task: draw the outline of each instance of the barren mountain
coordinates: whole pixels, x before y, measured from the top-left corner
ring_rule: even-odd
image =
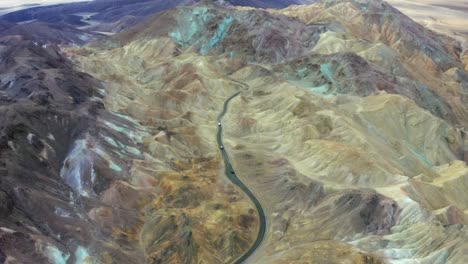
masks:
[[[207,0],[176,0],[172,1],[160,0],[96,0],[92,1],[46,6],[42,6],[21,10],[5,14],[0,18],[13,23],[35,20],[43,22],[67,24],[73,26],[85,26],[92,25],[87,28],[97,29],[104,31],[117,32],[134,25],[143,20],[147,17],[161,11],[173,8],[182,5],[190,5]],[[316,0],[276,0],[272,1],[260,0],[220,0],[215,2],[222,5],[227,5],[250,6],[264,8],[283,8],[293,4],[304,4],[313,2]],[[112,24],[121,23],[129,20],[132,17],[132,22],[123,27],[116,27]],[[89,16],[87,20],[83,20],[82,14]],[[92,26],[96,24],[101,24],[98,28]]]
[[[77,28],[64,24],[56,24],[37,21],[25,24],[12,24],[4,21],[0,21],[0,29],[1,27],[0,37],[7,36],[20,36],[24,39],[30,40],[34,42],[38,45],[49,44],[84,44],[103,37],[104,35],[90,31],[75,29]]]
[[[418,22],[434,30],[448,35],[460,41],[466,50],[468,47],[468,32],[466,28],[468,21],[468,2],[461,0],[457,0],[448,2],[441,0],[419,0],[415,1],[401,0],[390,0],[388,2]]]
[[[0,209],[0,262],[11,263],[393,263],[464,263],[468,256],[468,138],[468,77],[460,43],[450,37],[436,33],[415,22],[387,3],[379,0],[324,0],[305,6],[292,6],[281,9],[261,9],[203,2],[165,10],[113,36],[99,39],[85,46],[36,45],[26,37],[11,35],[0,38],[0,68],[1,108],[4,112],[0,137],[0,197],[3,205]]]

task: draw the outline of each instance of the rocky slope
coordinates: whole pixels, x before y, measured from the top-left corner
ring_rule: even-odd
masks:
[[[1,259],[7,262],[63,263],[232,263],[251,247],[257,236],[259,225],[257,211],[245,194],[227,179],[216,141],[217,119],[226,99],[238,92],[223,120],[224,142],[237,175],[259,199],[267,217],[267,233],[262,244],[249,259],[248,263],[463,263],[468,257],[468,202],[466,193],[468,172],[467,111],[468,74],[464,68],[460,45],[452,39],[424,28],[384,2],[376,0],[325,0],[307,6],[265,10],[203,3],[167,10],[126,31],[83,47],[39,46],[23,38],[12,36],[2,38],[0,74],[3,106],[0,197],[4,206],[0,208]]]
[[[464,48],[468,50],[468,33],[466,30],[466,25],[468,22],[468,18],[466,14],[468,11],[468,3],[462,0],[457,0],[448,2],[441,0],[419,0],[415,1],[401,0],[390,0],[389,3],[416,21],[434,30],[448,35],[460,41]]]
[[[160,0],[95,0],[86,2],[34,7],[5,14],[0,18],[13,23],[35,20],[42,22],[58,24],[56,23],[65,24],[71,26],[85,27],[91,30],[109,32],[120,32],[142,21],[149,16],[159,12],[183,5],[192,5],[202,1],[215,2],[221,5],[236,6],[249,6],[263,8],[283,8],[292,5],[306,4],[315,2],[315,0],[244,0],[176,0],[172,1]],[[89,17],[83,21],[83,14]]]
[[[61,44],[72,45],[74,44],[81,45],[100,38],[104,37],[104,35],[94,32],[86,30],[80,30],[65,24],[55,24],[35,21],[27,24],[14,24],[3,21],[0,21],[0,37],[13,36],[21,36],[23,39],[32,41],[38,45],[55,44]]]

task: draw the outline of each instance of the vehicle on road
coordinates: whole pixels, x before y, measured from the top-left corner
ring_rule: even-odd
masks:
[[[259,228],[256,240],[249,250],[243,254],[243,255],[233,262],[233,264],[240,264],[244,263],[247,259],[253,255],[253,254],[261,244],[265,236],[266,230],[266,218],[265,213],[262,206],[257,198],[247,186],[238,178],[233,169],[232,165],[229,160],[228,153],[224,149],[222,138],[222,132],[221,121],[228,109],[228,105],[231,100],[240,94],[240,92],[235,94],[226,100],[224,104],[224,110],[220,114],[218,119],[217,119],[219,127],[217,137],[218,135],[218,142],[224,162],[226,170],[225,173],[231,182],[239,187],[249,198],[255,206],[259,216]]]

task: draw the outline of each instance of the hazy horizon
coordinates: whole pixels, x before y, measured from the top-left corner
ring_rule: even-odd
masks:
[[[1,1],[0,2],[0,8],[12,8],[19,7],[23,5],[37,4],[40,5],[57,4],[62,3],[79,2],[88,1],[92,1],[90,0],[20,0],[22,1],[14,0],[3,0]]]

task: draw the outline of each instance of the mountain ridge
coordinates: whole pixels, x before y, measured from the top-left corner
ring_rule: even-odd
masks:
[[[8,31],[0,39],[0,109],[3,113],[0,128],[0,235],[4,246],[0,248],[0,262],[79,263],[231,263],[251,250],[261,226],[259,212],[244,191],[232,184],[225,172],[230,169],[257,199],[265,214],[267,226],[263,242],[248,259],[247,263],[440,263],[459,264],[467,258],[468,242],[467,158],[468,76],[461,58],[460,45],[452,39],[425,29],[402,13],[380,0],[325,0],[310,5],[273,9],[221,5],[205,2],[164,10],[143,20],[94,25],[106,28],[122,27],[111,36],[98,36],[86,45],[77,45],[77,35],[92,28],[83,28],[58,38],[35,31],[37,24],[46,30],[58,24],[37,21],[24,26],[2,21],[0,27],[22,27],[24,31]],[[219,127],[224,131],[221,146],[216,141]],[[221,156],[227,154],[231,163],[226,169]],[[218,120],[228,98],[229,110]],[[91,14],[81,15],[80,20],[86,21]]]

